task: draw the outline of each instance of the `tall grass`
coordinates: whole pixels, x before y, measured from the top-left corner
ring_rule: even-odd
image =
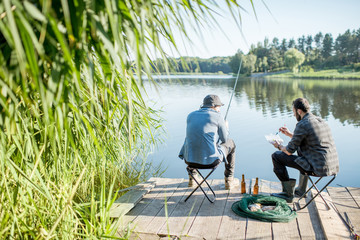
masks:
[[[166,40],[177,51],[173,30],[179,31],[185,38],[189,39],[185,25],[192,19],[193,25],[211,22],[214,11],[218,6],[214,1],[157,1],[63,0],[59,1],[43,0],[2,0],[0,4],[0,147],[0,236],[4,239],[52,239],[105,238],[114,236],[117,228],[117,222],[109,218],[109,210],[118,190],[135,184],[147,178],[152,166],[145,162],[147,152],[156,144],[161,130],[161,119],[156,111],[148,107],[142,96],[142,84],[140,75],[151,73],[150,52],[163,57],[168,67],[167,56],[160,42]],[[238,6],[236,1],[226,0],[229,7]]]

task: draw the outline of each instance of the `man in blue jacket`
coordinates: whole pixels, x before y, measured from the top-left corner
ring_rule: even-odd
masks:
[[[203,103],[199,110],[190,113],[187,118],[186,138],[179,154],[179,157],[189,163],[209,166],[216,165],[217,161],[225,161],[225,170],[224,174],[225,178],[225,189],[231,189],[233,185],[235,162],[235,145],[233,140],[229,138],[228,124],[220,114],[220,107],[224,105],[220,100],[220,98],[216,95],[208,95],[203,99]],[[189,176],[189,187],[193,186],[193,179]]]

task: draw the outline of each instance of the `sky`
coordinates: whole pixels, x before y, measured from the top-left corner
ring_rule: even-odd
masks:
[[[182,56],[195,56],[203,58],[208,58],[216,56],[230,56],[235,54],[239,49],[245,53],[249,51],[251,44],[256,44],[264,41],[265,37],[269,38],[270,43],[275,36],[281,40],[285,37],[288,41],[291,37],[296,40],[303,35],[311,35],[314,37],[318,32],[327,33],[331,33],[334,39],[334,41],[339,34],[343,34],[347,29],[354,30],[360,29],[360,0],[272,0],[253,0],[257,18],[257,20],[249,0],[240,0],[239,3],[246,11],[241,11],[242,23],[242,35],[234,20],[229,13],[225,12],[220,16],[216,18],[219,25],[222,30],[219,29],[206,27],[201,29],[202,37],[191,29],[189,33],[193,42],[190,46],[187,41],[181,41],[178,36],[178,46]],[[169,52],[171,56],[178,57],[178,54]],[[224,5],[221,9],[227,9]]]

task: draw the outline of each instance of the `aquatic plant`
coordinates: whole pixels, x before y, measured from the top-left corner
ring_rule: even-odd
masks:
[[[147,92],[142,87],[142,75],[147,74],[150,79],[152,54],[162,57],[168,69],[167,53],[163,50],[162,43],[167,41],[176,52],[175,30],[186,39],[190,39],[185,25],[197,28],[196,24],[213,23],[213,10],[219,7],[214,1],[104,1],[84,0],[38,1],[3,0],[0,4],[0,142],[0,237],[6,239],[55,239],[101,238],[112,237],[116,234],[117,222],[109,218],[109,210],[112,203],[117,197],[117,190],[137,183],[147,178],[153,170],[151,165],[145,161],[147,152],[153,148],[161,131],[161,119],[156,111],[148,107],[142,96]],[[236,1],[227,0],[228,7],[237,6]]]

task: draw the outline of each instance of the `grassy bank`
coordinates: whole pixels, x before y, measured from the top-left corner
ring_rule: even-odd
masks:
[[[311,72],[303,72],[295,73],[289,72],[277,74],[266,76],[266,78],[289,78],[320,79],[360,79],[360,72],[356,72],[350,69],[346,69],[340,68],[342,69],[334,69],[322,70]]]

